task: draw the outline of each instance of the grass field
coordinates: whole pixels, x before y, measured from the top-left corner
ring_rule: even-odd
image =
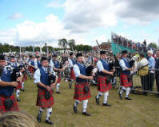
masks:
[[[116,89],[112,89],[110,92],[109,101],[110,104],[112,104],[112,107],[107,107],[99,106],[95,104],[95,98],[97,91],[95,87],[91,87],[91,94],[92,96],[88,104],[88,111],[93,116],[89,117],[86,117],[82,115],[81,114],[82,108],[81,104],[79,104],[78,109],[79,110],[78,114],[74,114],[72,109],[73,101],[73,97],[74,89],[69,89],[67,83],[62,82],[61,85],[61,94],[57,95],[58,94],[54,94],[55,103],[53,107],[53,113],[51,117],[51,118],[54,123],[54,127],[159,127],[159,98],[157,98],[153,95],[146,96],[140,95],[131,95],[132,101],[120,100]],[[19,104],[20,109],[29,113],[35,117],[36,118],[38,110],[38,106],[37,108],[35,104],[36,103],[37,91],[36,85],[30,80],[29,80],[25,82],[25,93],[21,92],[21,101]],[[46,125],[44,122],[46,113],[44,111],[41,126],[44,127],[50,127],[50,125]],[[103,96],[101,99],[101,104],[103,100]]]

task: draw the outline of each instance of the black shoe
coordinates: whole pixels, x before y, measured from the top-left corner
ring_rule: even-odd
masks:
[[[124,98],[127,100],[133,100],[131,98],[127,97]]]
[[[74,113],[77,113],[78,109],[77,111],[77,106],[73,106],[73,109]]]
[[[99,105],[100,104],[99,99],[99,97],[98,99],[96,95],[95,100],[96,98],[96,104]]]
[[[104,106],[110,107],[111,105],[107,103],[103,103],[103,107]]]
[[[24,89],[21,89],[22,92],[24,92]]]
[[[20,98],[17,98],[17,101],[20,102],[21,101]]]
[[[119,97],[122,101],[123,97],[122,99],[122,93],[121,95],[119,91]]]
[[[69,84],[69,88],[71,89],[72,88],[72,84],[70,82]]]
[[[56,94],[60,94],[60,92],[58,91],[56,91]]]
[[[41,121],[42,113],[38,113],[37,120],[40,124]]]
[[[45,120],[45,123],[52,125],[53,125],[53,122],[50,120]]]
[[[83,112],[82,115],[89,116],[90,116],[92,115],[86,112]]]

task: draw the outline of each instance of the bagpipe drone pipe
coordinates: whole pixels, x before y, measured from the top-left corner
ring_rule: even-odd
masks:
[[[56,79],[56,77],[53,72],[52,70],[51,72],[51,67],[49,65],[48,70],[48,77],[49,85],[50,87],[52,83],[55,83]],[[45,90],[45,99],[48,99],[46,100],[50,99],[51,95],[49,91],[46,89]]]
[[[49,65],[48,70],[48,75],[49,85],[52,85],[50,84],[55,83],[56,79],[56,77],[54,73],[53,72],[52,70],[51,72],[51,67]]]
[[[5,67],[1,66],[0,67],[0,78],[3,72],[3,68]]]
[[[21,66],[19,66],[17,67],[13,69],[12,68],[11,80],[13,81],[17,81],[17,78],[21,76],[20,74]]]

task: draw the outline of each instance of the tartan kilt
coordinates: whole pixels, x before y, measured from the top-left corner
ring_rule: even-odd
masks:
[[[70,75],[70,79],[73,80],[77,79],[75,77],[75,75],[73,69],[71,69]]]
[[[6,97],[2,95],[0,95],[0,113],[3,113],[11,111],[19,111],[19,108],[15,97],[13,93],[13,95],[9,97]],[[10,99],[9,98],[13,101],[13,103],[12,107],[8,110],[6,109],[4,103],[6,99]]]
[[[59,74],[58,75],[57,83],[60,83],[61,81],[61,73]]]
[[[91,97],[90,90],[89,88],[89,92],[87,93],[84,92],[84,86],[86,85],[90,88],[88,84],[87,82],[79,83],[76,82],[75,88],[74,97],[75,100],[79,100],[80,101],[89,99]]]
[[[22,82],[18,82],[18,87],[17,85],[16,90],[19,89],[23,88],[22,87]]]
[[[106,92],[110,90],[112,88],[112,84],[111,83],[107,84],[106,79],[107,81],[107,78],[103,76],[98,76],[97,80],[98,84],[97,85],[98,91],[102,92]]]
[[[120,82],[121,86],[127,87],[131,87],[132,85],[132,81],[128,81],[128,75],[121,73],[120,76]]]
[[[31,66],[28,67],[29,72],[33,74],[35,72],[35,68],[34,68]]]
[[[51,95],[50,99],[46,100],[48,99],[45,99],[45,90],[44,90],[40,88],[38,88],[38,93],[36,106],[38,106],[42,108],[48,108],[52,107],[53,103],[54,105],[53,91],[53,90],[50,91],[50,95]]]
[[[27,74],[24,74],[23,79],[22,77],[22,82],[26,81],[27,79]]]

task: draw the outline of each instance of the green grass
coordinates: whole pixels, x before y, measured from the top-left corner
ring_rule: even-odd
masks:
[[[61,93],[60,95],[54,94],[55,103],[53,106],[53,112],[51,118],[54,123],[54,127],[159,127],[159,98],[155,98],[157,97],[151,95],[147,96],[137,95],[131,95],[132,101],[120,100],[116,89],[112,89],[110,92],[109,101],[110,104],[112,104],[112,107],[108,108],[109,107],[97,106],[95,103],[95,97],[97,93],[97,91],[95,87],[91,87],[91,94],[92,96],[88,104],[88,112],[92,114],[92,116],[90,117],[86,117],[82,115],[81,114],[82,108],[81,104],[79,104],[78,109],[78,114],[74,114],[72,109],[73,101],[74,103],[73,97],[74,89],[69,89],[67,83],[62,82],[61,85]],[[36,118],[38,110],[36,106],[37,89],[35,84],[33,84],[33,81],[29,80],[25,82],[25,93],[21,92],[21,101],[19,104],[20,109],[29,113],[35,117]],[[46,125],[44,122],[46,113],[44,111],[41,126],[44,127],[50,127],[50,125]],[[103,100],[103,96],[100,100],[101,104]]]

